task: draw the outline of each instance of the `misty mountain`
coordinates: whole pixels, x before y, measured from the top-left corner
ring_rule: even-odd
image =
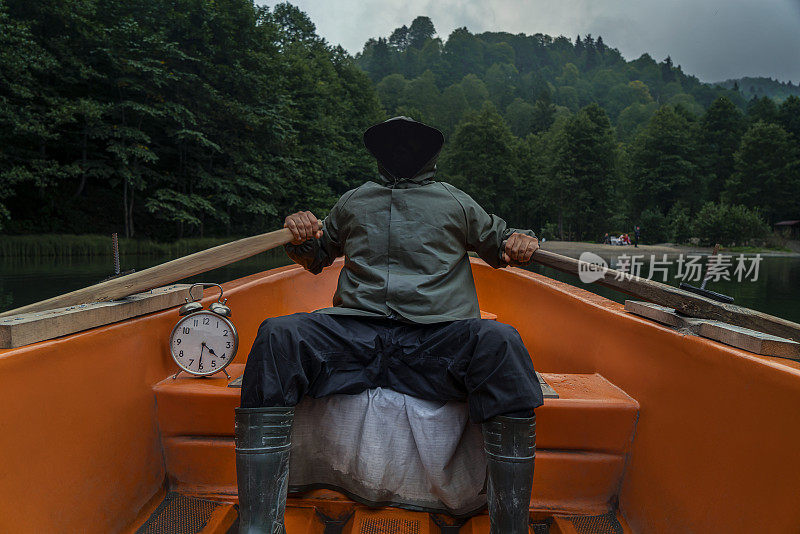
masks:
[[[783,82],[776,79],[762,77],[745,77],[741,78],[725,80],[716,84],[727,89],[731,89],[738,90],[743,97],[748,100],[758,97],[768,97],[781,102],[790,96],[800,96],[800,84],[796,85],[791,82],[793,81]]]

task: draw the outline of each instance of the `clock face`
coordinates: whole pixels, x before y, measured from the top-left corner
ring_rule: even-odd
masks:
[[[218,372],[228,365],[234,357],[238,346],[238,334],[229,319],[208,311],[200,311],[184,317],[175,326],[170,337],[170,348],[173,359],[183,370],[196,375],[209,375]]]

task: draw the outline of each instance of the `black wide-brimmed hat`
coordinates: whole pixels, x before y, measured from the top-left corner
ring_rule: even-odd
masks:
[[[398,116],[373,126],[366,130],[363,137],[364,143],[369,152],[375,157],[381,167],[396,179],[405,179],[414,177],[422,172],[432,170],[444,143],[444,137],[441,131],[432,127],[404,116]]]

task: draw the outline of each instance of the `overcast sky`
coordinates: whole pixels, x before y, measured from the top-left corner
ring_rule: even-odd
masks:
[[[409,24],[418,15],[429,15],[443,41],[457,27],[466,26],[471,32],[506,31],[513,33],[565,35],[571,38],[589,33],[602,36],[607,45],[618,48],[627,60],[631,60],[646,52],[660,62],[668,55],[687,72],[709,82],[746,76],[764,76],[800,83],[800,0],[293,0],[293,4],[305,11],[316,25],[318,33],[332,43],[341,45],[353,54],[360,51],[368,38],[389,35],[394,28]],[[255,0],[260,4],[272,6],[278,2],[268,0]]]

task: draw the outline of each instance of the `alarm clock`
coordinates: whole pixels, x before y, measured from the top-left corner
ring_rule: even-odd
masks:
[[[182,370],[197,377],[204,377],[222,371],[229,378],[226,368],[234,358],[238,347],[238,333],[230,318],[232,310],[226,305],[227,299],[223,299],[223,289],[219,284],[209,283],[196,283],[189,288],[189,297],[179,311],[180,318],[173,328],[169,338],[170,355],[181,370],[172,377],[176,379]],[[192,296],[192,290],[196,287],[217,286],[221,292],[217,302],[211,304],[207,310]]]

